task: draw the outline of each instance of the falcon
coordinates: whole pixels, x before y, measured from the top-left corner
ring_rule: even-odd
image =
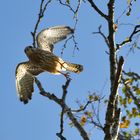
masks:
[[[79,64],[75,64],[73,63],[67,62],[63,60],[59,57],[48,51],[40,49],[41,48],[35,48],[31,46],[27,46],[29,47],[26,47],[24,51],[25,51],[25,53],[29,59],[29,62],[45,71],[49,72],[53,74],[62,74],[67,77],[67,74],[66,74],[61,71],[67,71],[65,70],[76,73],[80,73],[83,69],[83,66]]]
[[[43,72],[43,70],[38,67],[34,65],[33,66],[31,62],[27,61],[28,62],[23,62],[18,64],[16,68],[16,88],[20,101],[21,101],[25,104],[28,103],[28,100],[31,100],[32,94],[34,90],[33,83],[34,85],[34,77],[39,74]]]
[[[34,91],[34,84],[35,76],[39,75],[41,73],[46,71],[51,73],[54,74],[62,74],[66,77],[68,76],[66,72],[66,74],[62,72],[67,70],[75,73],[79,73],[83,70],[83,66],[79,64],[70,63],[63,60],[59,57],[55,55],[48,51],[43,50],[38,48],[35,48],[31,46],[25,48],[25,52],[27,56],[29,59],[29,61],[23,62],[18,64],[16,68],[16,88],[20,101],[22,101],[25,105],[32,98],[32,94]]]
[[[68,26],[54,26],[56,27],[51,27],[43,30],[39,33],[38,34],[36,39],[37,41],[38,48],[51,52],[53,52],[54,44],[67,38],[67,36],[73,33],[74,33],[74,29],[73,29]]]
[[[25,52],[27,56],[29,59],[29,61],[23,62],[18,64],[16,70],[16,87],[19,98],[24,104],[28,103],[29,99],[30,101],[32,97],[32,93],[34,92],[34,84],[35,76],[39,75],[41,73],[46,71],[51,73],[54,74],[62,74],[66,77],[68,76],[66,72],[66,74],[61,71],[70,71],[75,73],[79,73],[83,70],[83,66],[82,65],[66,62],[59,57],[53,54],[53,52],[54,44],[58,42],[67,38],[67,36],[73,33],[75,31],[68,26],[56,26],[54,27],[48,28],[43,30],[39,33],[38,34],[36,39],[37,41],[38,48],[34,48],[31,46],[25,48]]]

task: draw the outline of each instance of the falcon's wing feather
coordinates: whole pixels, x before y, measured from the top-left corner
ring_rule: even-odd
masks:
[[[34,80],[34,76],[31,74],[35,74],[36,75],[42,72],[41,70],[37,69],[37,67],[33,66],[31,66],[29,62],[25,62],[18,64],[18,65],[16,69],[16,87],[18,95],[20,100],[26,104],[27,102],[28,104],[28,100],[31,99],[33,91],[34,91],[34,86],[33,88]]]
[[[37,36],[37,41],[38,47],[44,50],[46,50],[52,52],[53,52],[53,45],[58,42],[66,38],[67,38],[68,35],[74,33],[74,30],[72,29],[68,26],[56,26],[54,27],[48,28],[41,31]]]

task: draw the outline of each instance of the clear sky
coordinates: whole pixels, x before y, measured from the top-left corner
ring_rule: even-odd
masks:
[[[1,1],[0,8],[0,31],[1,53],[0,57],[1,61],[0,77],[0,140],[57,140],[55,133],[59,132],[59,125],[60,107],[53,102],[38,94],[39,90],[35,87],[35,91],[32,100],[26,105],[20,102],[16,94],[15,81],[15,69],[17,64],[27,60],[27,58],[24,53],[24,48],[32,43],[32,37],[30,33],[34,28],[37,18],[39,8],[40,0],[32,1],[34,0],[25,0],[23,1],[15,0]],[[91,8],[87,1],[86,3],[81,6],[79,13],[79,19],[75,35],[80,51],[76,51],[73,57],[73,50],[74,46],[72,42],[68,43],[63,55],[63,59],[84,65],[84,71],[78,75],[72,73],[71,75],[72,81],[69,87],[69,90],[67,98],[67,104],[76,109],[77,106],[75,102],[78,98],[81,101],[85,101],[89,92],[95,92],[100,94],[102,91],[106,98],[108,97],[109,85],[109,67],[108,56],[106,52],[108,50],[102,38],[98,35],[92,35],[92,32],[98,31],[98,26],[102,24],[104,33],[107,34],[107,27],[106,22],[95,12]],[[69,9],[59,5],[57,2],[53,2],[47,9],[44,19],[42,20],[38,30],[39,31],[45,28],[57,25],[68,25],[72,27],[74,26],[73,16]],[[45,73],[38,76],[46,91],[52,92],[58,96],[61,96],[62,92],[61,86],[65,83],[65,78],[61,75],[54,75],[47,73]],[[138,61],[140,57],[140,52],[136,50],[135,54],[131,53],[127,56],[129,48],[127,45],[119,54],[124,56],[126,60],[125,68],[129,70],[130,68],[136,72],[140,73],[140,61]],[[129,23],[138,24],[140,21],[140,13],[139,9],[140,1],[137,1],[133,6],[131,17],[122,16],[119,23]],[[71,121],[66,117],[65,129],[64,134],[69,140],[73,139],[78,140],[82,140],[75,128],[72,128],[67,124]],[[124,40],[132,30],[134,26],[126,26],[120,25],[116,35],[117,42]],[[127,6],[125,0],[116,2],[115,15],[118,18]],[[104,134],[100,131],[96,131],[91,127],[86,127],[88,132],[92,130],[92,134],[91,139],[103,139]],[[61,57],[61,50],[63,47],[64,41],[57,44],[54,53]],[[98,0],[98,5],[106,12],[107,9],[105,3],[107,1]],[[104,114],[105,116],[104,107],[101,110],[101,120],[104,120]],[[105,84],[105,87],[103,91],[102,90]]]

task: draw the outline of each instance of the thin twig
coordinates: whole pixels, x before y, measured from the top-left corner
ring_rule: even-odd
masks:
[[[116,20],[116,23],[120,22],[119,21],[126,12],[127,15],[128,11],[130,14],[130,10],[132,6],[133,2],[135,2],[135,0],[130,0],[130,2],[128,6],[126,8],[120,15]]]
[[[93,102],[94,101],[87,101],[87,102],[82,108],[75,110],[71,110],[72,112],[76,112],[76,113],[86,110],[87,107],[89,107],[87,106]]]
[[[38,19],[35,25],[34,31],[32,32],[31,32],[33,39],[33,45],[32,43],[33,47],[36,47],[36,34],[39,24],[41,20],[44,16],[44,14],[48,5],[52,0],[48,0],[45,5],[44,4],[44,0],[41,0],[40,8],[38,16]],[[42,6],[44,5],[44,7]]]
[[[81,0],[78,0],[78,4],[75,10],[71,7],[71,5],[65,2],[65,3],[61,1],[63,0],[58,0],[60,4],[67,7],[73,12],[74,16],[75,19],[77,16],[77,14],[79,10],[81,4]]]
[[[109,44],[108,39],[102,31],[101,30],[102,26],[101,24],[98,28],[99,31],[97,32],[93,32],[93,34],[100,34],[103,38],[108,47],[109,47]]]
[[[128,43],[130,43],[132,40],[133,36],[139,32],[140,32],[140,25],[136,25],[134,28],[133,32],[132,32],[128,38],[121,43],[120,44],[116,44],[117,48],[115,49],[118,50],[122,47]]]

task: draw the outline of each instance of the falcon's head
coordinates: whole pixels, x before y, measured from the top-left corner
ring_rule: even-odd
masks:
[[[35,48],[31,46],[27,46],[24,50],[25,54],[29,55],[33,53],[33,51],[37,48]]]

